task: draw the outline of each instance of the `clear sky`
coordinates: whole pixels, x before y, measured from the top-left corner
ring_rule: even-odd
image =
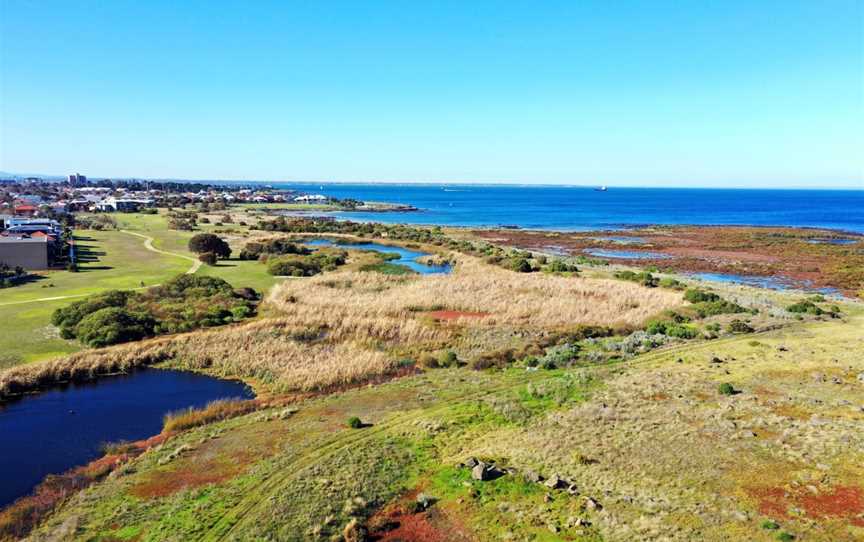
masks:
[[[658,186],[864,186],[864,2],[836,0],[656,1],[399,1],[293,2],[0,0],[0,171],[201,179],[526,182]]]

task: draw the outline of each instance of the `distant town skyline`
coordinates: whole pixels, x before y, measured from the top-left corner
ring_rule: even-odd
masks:
[[[183,3],[101,3],[6,0],[0,7],[0,170],[64,177],[76,171],[89,177],[276,182],[351,182],[594,185],[656,187],[864,188],[864,5],[861,1],[672,3],[547,2],[532,4],[490,2],[425,4],[329,2]]]

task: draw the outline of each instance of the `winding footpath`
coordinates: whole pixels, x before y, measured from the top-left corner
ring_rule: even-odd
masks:
[[[126,230],[120,230],[121,232],[139,237],[145,239],[144,244],[146,249],[153,252],[181,258],[191,261],[194,264],[186,272],[186,274],[195,274],[202,264],[200,260],[192,257],[155,248],[152,243],[154,239],[152,237],[142,234]]]
[[[120,230],[121,232],[143,238],[144,240],[144,247],[148,250],[157,253],[185,259],[191,261],[192,265],[184,274],[192,274],[196,273],[202,264],[202,262],[192,257],[155,248],[152,244],[154,240],[152,237],[126,230]],[[86,297],[93,294],[88,292],[85,294],[78,294],[62,296],[47,297],[20,301],[0,303],[0,306],[7,306],[31,303]],[[135,290],[145,289],[154,286],[158,286],[158,284],[148,286],[135,288],[130,289]]]

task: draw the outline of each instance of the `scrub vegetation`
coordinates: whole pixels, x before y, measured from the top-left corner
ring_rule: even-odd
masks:
[[[780,535],[809,540],[855,540],[864,535],[864,446],[860,405],[864,375],[864,308],[857,302],[733,287],[708,288],[652,270],[630,270],[545,256],[537,252],[502,248],[438,229],[279,218],[240,245],[232,233],[226,238],[251,268],[265,269],[274,262],[320,262],[318,272],[283,280],[270,290],[253,321],[218,320],[222,325],[106,347],[0,372],[0,401],[62,381],[77,381],[147,365],[185,369],[247,381],[259,395],[253,401],[224,401],[167,415],[162,433],[149,441],[111,446],[105,459],[52,480],[0,513],[0,540],[30,536],[32,540],[567,540],[773,540]],[[191,305],[185,290],[254,300],[196,275],[184,275],[182,288],[162,284],[167,291],[109,292],[61,310],[73,330],[93,314],[118,309],[164,322]],[[450,274],[389,274],[387,253],[302,246],[302,237],[324,234],[418,248],[453,266]]]

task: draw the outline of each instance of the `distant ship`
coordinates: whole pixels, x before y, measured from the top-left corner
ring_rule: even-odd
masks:
[[[603,186],[602,186],[595,188],[595,191],[605,192],[607,191],[607,187],[605,185]]]

